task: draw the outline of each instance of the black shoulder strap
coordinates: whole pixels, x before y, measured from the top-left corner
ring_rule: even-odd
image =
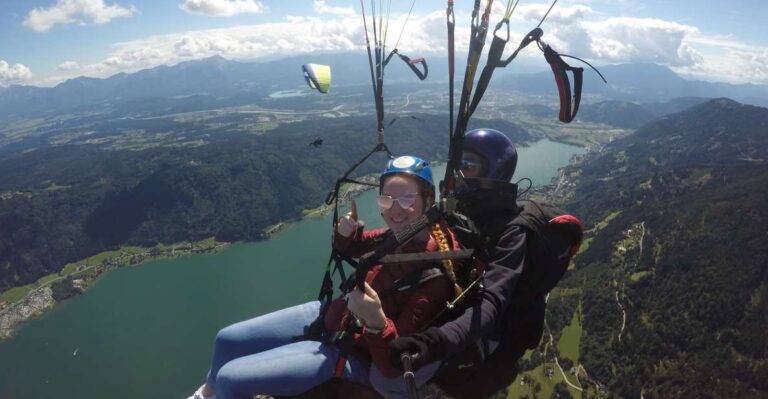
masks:
[[[380,260],[381,264],[402,263],[417,263],[432,262],[446,260],[463,260],[472,257],[474,251],[470,249],[465,249],[463,250],[450,251],[430,252],[392,254],[384,256]]]
[[[426,268],[420,268],[409,273],[394,282],[392,286],[379,293],[379,298],[384,298],[392,295],[398,292],[403,292],[417,287],[435,278],[445,275],[445,272],[439,267],[430,267]]]

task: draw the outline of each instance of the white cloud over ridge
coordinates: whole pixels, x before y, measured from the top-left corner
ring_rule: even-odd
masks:
[[[585,21],[593,13],[588,6],[572,6],[553,10],[543,27],[545,32],[543,39],[559,52],[584,58],[597,64],[651,62],[665,65],[684,75],[711,80],[722,80],[738,83],[748,82],[768,84],[767,58],[768,52],[765,48],[740,45],[728,38],[705,36],[695,27],[674,22],[645,18],[610,18],[599,21]],[[53,82],[80,75],[104,77],[119,72],[126,72],[217,55],[230,59],[276,58],[302,54],[358,51],[364,49],[362,22],[359,15],[335,15],[318,17],[298,16],[288,17],[282,22],[170,34],[115,44],[113,53],[100,62],[68,71],[60,70]],[[446,56],[445,15],[443,10],[424,15],[412,15],[398,48],[410,56]],[[519,6],[513,22],[510,43],[504,55],[509,54],[534,22],[538,21],[547,9],[533,5],[527,10]],[[455,37],[457,58],[467,51],[469,38],[468,17],[464,25],[457,17]],[[407,16],[392,15],[389,28],[388,48],[392,48]],[[518,56],[543,62],[540,52],[532,44]],[[734,63],[745,66],[734,73]]]
[[[57,70],[62,71],[70,71],[77,70],[81,67],[79,63],[72,61],[65,61],[56,68]]]
[[[597,22],[586,22],[581,24],[591,37],[589,57],[608,62],[653,62],[669,66],[689,66],[702,62],[702,57],[685,39],[691,35],[700,34],[697,28],[677,23],[656,19],[619,17]]]
[[[60,65],[55,76],[51,76],[44,84],[49,85],[78,76],[106,77],[119,72],[132,72],[161,65],[169,65],[184,61],[219,55],[229,59],[248,59],[271,58],[313,53],[332,53],[364,50],[364,33],[359,15],[337,16],[331,18],[323,17],[289,16],[282,22],[238,26],[227,28],[193,31],[148,37],[143,39],[115,44],[110,55],[96,63],[77,66],[71,61]],[[423,16],[412,15],[403,33],[400,47],[404,53],[414,57],[426,55],[444,55],[446,50],[445,37],[445,15],[442,10]],[[388,45],[391,49],[406,19],[406,15],[392,16],[390,21]],[[469,28],[456,27],[456,51],[467,50]]]
[[[251,13],[258,14],[266,12],[269,9],[258,0],[186,0],[180,7],[181,9],[192,14],[223,17],[236,15],[244,13]]]
[[[37,32],[46,32],[54,26],[58,24],[66,24],[77,23],[82,25],[90,23],[97,24],[106,24],[115,18],[132,16],[138,10],[132,6],[126,8],[116,4],[106,5],[103,0],[57,0],[55,5],[47,8],[35,8],[31,10],[23,22],[23,25]]]
[[[32,78],[32,72],[28,67],[22,64],[18,64],[11,65],[7,62],[3,60],[0,60],[0,85],[6,85],[24,82]]]
[[[343,15],[348,16],[357,14],[355,10],[349,7],[345,7],[329,6],[325,0],[313,0],[313,9],[316,14],[320,14]]]
[[[737,63],[738,67],[730,68],[731,72],[740,77],[751,77],[756,76],[758,80],[768,83],[768,49],[764,49],[760,52],[754,52],[750,53],[744,52],[736,52],[735,55],[741,62]]]

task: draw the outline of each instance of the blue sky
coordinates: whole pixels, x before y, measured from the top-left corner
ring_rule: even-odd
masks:
[[[77,76],[106,77],[119,72],[127,72],[219,54],[230,59],[255,59],[316,52],[330,53],[360,50],[363,44],[359,2],[355,0],[35,0],[0,0],[0,85],[23,84],[50,86]],[[710,2],[687,0],[559,0],[544,27],[546,40],[561,52],[577,55],[599,64],[631,62],[655,62],[669,67],[687,78],[740,83],[768,84],[768,38],[764,26],[768,18],[768,0],[741,0]],[[417,0],[401,46],[416,54],[445,55],[445,0]],[[511,22],[513,41],[517,40],[533,26],[550,4],[546,2],[521,0]],[[456,0],[457,44],[459,51],[466,48],[471,0]],[[391,45],[411,4],[411,0],[391,0]],[[497,21],[506,2],[496,0],[493,21]],[[521,58],[532,57],[536,54],[523,54]]]

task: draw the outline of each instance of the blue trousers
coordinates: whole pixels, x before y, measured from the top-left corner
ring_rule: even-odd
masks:
[[[293,342],[293,337],[306,334],[308,326],[319,314],[320,302],[316,301],[284,309],[225,327],[217,333],[211,368],[207,380],[209,386],[215,387],[218,399],[249,398],[256,394],[288,396],[298,394],[332,379],[340,351],[335,345],[314,341]],[[342,378],[369,385],[369,365],[360,361],[353,356],[349,356]]]
[[[284,309],[234,324],[220,330],[216,337],[212,364],[207,379],[208,386],[215,387],[218,399],[252,398],[255,394],[286,396],[297,395],[332,379],[339,355],[339,349],[336,345],[315,341],[292,342],[294,337],[306,334],[308,326],[319,315],[320,301],[315,301]],[[361,384],[371,386],[386,398],[406,398],[406,391],[402,377],[389,379],[381,375],[376,368],[349,353],[342,378]],[[434,363],[421,368],[415,374],[417,385],[422,386],[437,370],[440,364]]]

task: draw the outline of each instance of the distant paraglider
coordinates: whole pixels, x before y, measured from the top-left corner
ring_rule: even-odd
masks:
[[[307,63],[302,66],[304,77],[309,87],[318,91],[323,94],[327,94],[331,83],[331,71],[330,66],[326,65]]]
[[[309,145],[315,148],[316,148],[320,147],[323,143],[323,139],[319,137],[316,137]]]
[[[396,117],[391,120],[387,126],[387,127],[391,126],[398,120],[402,118],[408,118],[422,122],[424,122],[424,119],[416,116],[409,115],[407,116]]]

